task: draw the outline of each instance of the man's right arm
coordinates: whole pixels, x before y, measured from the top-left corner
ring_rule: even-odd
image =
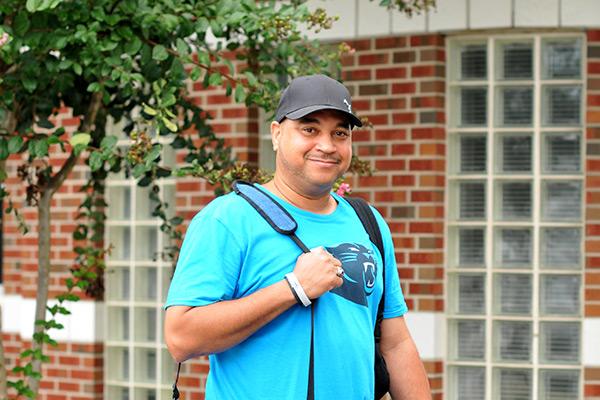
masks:
[[[169,350],[174,358],[180,362],[195,356],[221,352],[241,342],[282,313],[294,305],[296,301],[286,281],[282,280],[274,284],[259,290],[243,298],[218,302],[208,305],[195,307],[185,306],[172,306],[167,309],[165,321],[165,337]],[[298,257],[294,271],[301,285],[309,298],[316,299],[326,292],[342,284],[342,279],[336,275],[337,267],[342,264],[321,247]]]

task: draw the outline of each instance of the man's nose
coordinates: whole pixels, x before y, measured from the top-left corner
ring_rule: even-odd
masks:
[[[332,139],[331,135],[324,133],[317,137],[317,142],[316,149],[325,153],[331,153],[335,151],[335,146]]]

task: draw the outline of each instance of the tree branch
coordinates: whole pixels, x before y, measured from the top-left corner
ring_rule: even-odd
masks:
[[[59,188],[78,161],[79,156],[72,152],[59,171],[52,177],[50,179],[47,186],[52,194]],[[101,92],[95,92],[92,96],[87,112],[81,125],[79,130],[83,132],[89,132],[93,126],[95,122],[97,114],[101,106],[102,94]]]

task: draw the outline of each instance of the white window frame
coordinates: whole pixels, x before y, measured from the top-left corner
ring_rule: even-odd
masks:
[[[109,273],[105,274],[106,284],[104,327],[104,400],[113,400],[111,390],[117,388],[124,388],[128,390],[128,399],[132,400],[137,399],[136,390],[145,389],[155,390],[157,400],[161,399],[166,395],[170,398],[175,364],[169,354],[163,337],[164,305],[168,283],[164,281],[172,274],[173,262],[159,256],[156,260],[137,261],[135,252],[137,227],[149,227],[158,231],[156,251],[160,254],[164,251],[165,245],[164,240],[165,236],[159,229],[162,222],[159,218],[145,219],[141,220],[136,218],[136,210],[138,189],[135,178],[115,177],[106,179],[107,196],[110,196],[110,190],[116,188],[129,188],[131,195],[130,200],[131,206],[128,220],[112,220],[108,218],[105,223],[105,244],[110,244],[110,232],[112,227],[129,227],[131,231],[129,259],[125,260],[111,260],[108,255],[106,262],[107,271],[116,268],[129,268],[130,272],[129,283],[129,298],[125,300],[110,300],[109,293],[111,283]],[[135,315],[134,311],[136,307],[154,307],[157,315],[156,330],[153,341],[147,342],[135,340]],[[152,300],[136,300],[134,295],[136,286],[136,267],[155,267],[157,271],[156,298]],[[140,382],[136,380],[136,350],[142,348],[156,350],[157,366],[154,382]],[[129,340],[110,340],[110,330],[115,327],[110,326],[110,306],[128,307],[129,311],[128,322]],[[129,355],[127,381],[114,380],[110,379],[109,374],[110,369],[108,352],[113,348],[127,348]],[[160,195],[164,202],[165,188],[170,186],[174,189],[177,180],[173,177],[159,179],[157,183],[160,188]],[[120,134],[117,145],[128,148],[131,144],[131,140]],[[169,146],[170,140],[160,137],[152,139],[154,143],[160,143],[164,146]],[[174,198],[165,200],[170,204],[167,212],[174,212],[176,203]],[[120,131],[115,127],[114,133]],[[108,201],[110,208],[110,197]]]
[[[447,348],[444,366],[444,394],[449,399],[454,399],[451,370],[452,366],[470,366],[485,367],[485,399],[495,399],[494,368],[498,366],[524,368],[531,370],[531,392],[533,400],[539,398],[540,382],[540,370],[555,369],[570,369],[579,371],[579,394],[583,398],[583,356],[584,277],[585,199],[585,122],[586,92],[585,81],[587,60],[585,36],[579,32],[570,32],[461,35],[449,38],[446,43],[447,64],[446,69],[446,86],[447,144],[446,157],[447,161],[445,238],[445,283],[446,325],[448,329]],[[520,227],[529,226],[533,231],[532,269],[528,270],[532,279],[532,342],[530,363],[500,363],[493,360],[493,320],[523,320],[523,317],[495,316],[493,309],[493,278],[495,273],[505,271],[494,267],[494,230],[500,227]],[[565,132],[565,127],[544,127],[541,120],[542,84],[541,70],[542,54],[542,40],[549,38],[578,38],[581,42],[581,73],[579,79],[551,80],[556,84],[578,84],[582,87],[580,132],[581,162],[579,174],[542,174],[542,153],[541,132]],[[498,81],[496,77],[495,41],[522,40],[533,40],[533,89],[533,122],[530,128],[495,127],[496,86],[523,85],[521,81]],[[532,132],[532,174],[502,174],[500,178],[513,181],[532,180],[532,217],[530,222],[502,221],[495,216],[495,185],[500,177],[496,170],[496,133],[519,133],[525,130]],[[475,319],[485,321],[485,359],[481,361],[455,361],[450,358],[454,344],[450,327],[451,321],[473,318],[469,315],[460,315],[451,308],[454,294],[449,290],[452,286],[451,276],[459,272],[470,273],[483,273],[485,277],[485,314]],[[547,226],[556,227],[576,227],[581,229],[581,269],[576,270],[546,271],[540,268],[540,229]],[[540,275],[546,273],[559,273],[578,274],[581,278],[579,315],[575,317],[544,317],[540,315]],[[540,342],[540,321],[580,321],[579,364],[543,365],[540,361],[539,346]],[[541,214],[541,181],[550,179],[567,180],[575,179],[583,183],[581,197],[581,220],[577,223],[543,222]],[[482,127],[460,127],[452,123],[452,106],[454,89],[467,86],[485,86],[487,90],[487,125]],[[486,171],[478,174],[461,175],[451,163],[455,149],[452,144],[456,134],[485,133],[487,154]],[[486,182],[486,221],[469,222],[451,218],[457,204],[453,204],[453,184],[470,180]],[[485,267],[461,269],[452,264],[456,256],[451,235],[461,227],[483,227],[485,237]],[[460,55],[453,53],[453,45],[472,42],[487,43],[487,75],[485,79],[474,81],[458,81],[452,74],[454,66],[451,59]]]

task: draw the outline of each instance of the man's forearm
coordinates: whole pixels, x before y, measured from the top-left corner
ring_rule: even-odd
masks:
[[[220,302],[200,307],[172,306],[167,309],[165,321],[165,338],[170,352],[177,361],[183,361],[195,356],[216,353],[227,349],[241,342],[295,304],[295,299],[286,282],[282,281],[262,289],[246,297],[234,300]]]
[[[390,375],[390,393],[393,400],[431,400],[431,395],[430,388],[427,376],[422,362],[412,339],[410,337],[399,343],[395,348],[383,353]]]

